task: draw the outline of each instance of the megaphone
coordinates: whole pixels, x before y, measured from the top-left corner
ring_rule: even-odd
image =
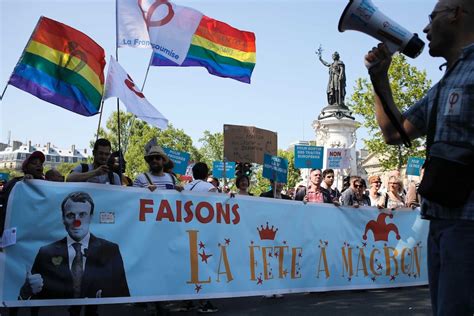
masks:
[[[369,0],[350,0],[343,13],[339,21],[338,29],[341,33],[347,30],[356,30],[367,34],[385,43],[387,47],[392,54],[398,51],[412,58],[417,57],[423,50],[425,43],[415,34],[410,32],[392,20],[387,17]]]

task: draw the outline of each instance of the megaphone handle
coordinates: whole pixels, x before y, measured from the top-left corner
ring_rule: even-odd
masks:
[[[410,139],[407,134],[400,122],[396,118],[394,114],[389,107],[385,99],[382,94],[378,91],[377,85],[373,85],[374,90],[375,92],[378,96],[382,104],[383,109],[390,121],[394,128],[396,129],[400,136],[405,147],[409,148],[410,146],[411,148],[411,143]],[[377,62],[376,60],[375,65]]]

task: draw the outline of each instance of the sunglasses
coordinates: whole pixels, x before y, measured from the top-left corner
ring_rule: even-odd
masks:
[[[156,160],[158,161],[163,160],[163,157],[156,155],[152,156],[148,156],[147,158],[147,161],[151,161]]]
[[[364,186],[362,185],[354,185],[355,188],[361,188]]]

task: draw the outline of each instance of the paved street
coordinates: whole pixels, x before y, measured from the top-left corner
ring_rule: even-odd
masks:
[[[273,316],[286,315],[326,315],[330,316],[343,315],[421,315],[431,315],[431,307],[429,297],[429,291],[427,286],[413,287],[362,291],[344,291],[286,295],[282,298],[264,298],[260,296],[254,297],[223,299],[218,299],[211,301],[220,311],[214,315],[269,315]],[[112,316],[131,315],[144,316],[149,315],[144,306],[124,305],[104,305],[99,307],[99,314]],[[68,315],[66,307],[52,307],[48,308],[41,308],[39,315],[57,316]],[[189,312],[171,312],[169,308],[161,307],[157,315],[168,315],[185,316],[198,314],[196,310]],[[20,309],[18,316],[27,316],[30,312],[26,309]],[[6,315],[4,310],[1,315]]]

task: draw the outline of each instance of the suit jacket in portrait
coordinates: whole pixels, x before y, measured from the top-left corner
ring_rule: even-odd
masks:
[[[81,297],[95,298],[97,293],[101,290],[101,297],[125,297],[130,296],[122,259],[118,245],[104,239],[98,238],[91,234],[85,260],[86,262],[81,287]],[[43,286],[42,291],[33,296],[32,299],[56,299],[73,298],[73,284],[72,275],[69,266],[67,246],[67,239],[65,238],[51,244],[41,247],[35,259],[32,269],[32,274],[41,274],[43,281]]]

